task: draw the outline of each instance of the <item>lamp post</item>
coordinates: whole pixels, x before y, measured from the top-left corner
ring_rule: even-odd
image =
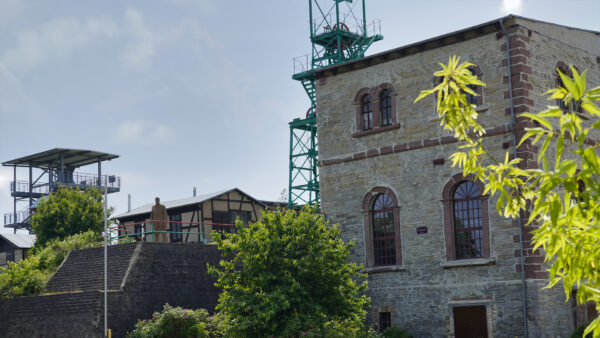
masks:
[[[107,311],[107,239],[108,235],[107,212],[107,185],[104,188],[104,336],[108,338]],[[101,180],[101,177],[98,179]]]

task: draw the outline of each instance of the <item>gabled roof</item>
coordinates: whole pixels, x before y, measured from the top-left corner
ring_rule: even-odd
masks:
[[[262,205],[265,206],[265,203],[256,199],[244,192],[237,188],[231,188],[233,189],[224,190],[192,197],[168,201],[162,201],[159,203],[164,204],[167,210],[191,205],[195,205],[210,200],[219,196],[233,191],[237,191],[253,200]],[[148,203],[136,208],[135,208],[128,212],[116,216],[113,218],[118,219],[129,218],[129,217],[147,214],[151,212],[152,207],[155,203]]]
[[[61,148],[55,148],[46,151],[8,161],[1,163],[5,166],[17,166],[26,167],[31,166],[39,168],[54,168],[60,166],[60,159],[62,155],[64,166],[74,167],[78,167],[102,161],[111,160],[119,157],[119,155],[112,154],[90,150],[71,149]]]
[[[13,244],[15,247],[23,249],[28,249],[33,247],[36,239],[36,236],[32,234],[18,234],[0,233],[0,237],[1,237]]]

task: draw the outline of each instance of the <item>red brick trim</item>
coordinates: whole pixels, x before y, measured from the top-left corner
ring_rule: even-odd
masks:
[[[365,237],[366,268],[370,268],[374,267],[373,241],[372,232],[372,224],[371,209],[376,197],[380,194],[384,193],[389,195],[392,200],[394,205],[393,209],[394,221],[394,236],[396,256],[396,266],[402,265],[401,237],[400,224],[400,208],[397,196],[391,188],[379,186],[374,188],[365,195],[363,199],[362,208]]]
[[[409,142],[405,143],[383,146],[379,148],[374,148],[367,151],[368,152],[362,151],[349,155],[343,158],[333,159],[326,159],[318,161],[320,166],[327,166],[364,159],[368,157],[371,158],[412,150],[413,150],[458,142],[453,136],[444,136],[437,138],[432,138]],[[511,131],[508,125],[501,125],[491,128],[487,128],[484,137],[488,137],[505,134]],[[387,126],[391,129],[395,129],[399,128],[399,125],[395,126]],[[368,132],[377,133],[375,129]],[[362,137],[360,136],[353,136],[356,137]],[[383,129],[388,127],[383,127]]]
[[[446,257],[447,262],[456,260],[455,250],[454,235],[453,209],[452,202],[452,196],[456,187],[461,183],[465,181],[473,181],[479,188],[481,193],[483,193],[485,186],[478,180],[474,180],[474,176],[472,175],[465,177],[461,174],[457,174],[452,177],[444,187],[442,191],[443,214],[444,232],[445,237]],[[481,195],[481,214],[482,220],[484,253],[483,258],[488,258],[490,256],[489,218],[487,205],[488,195]]]

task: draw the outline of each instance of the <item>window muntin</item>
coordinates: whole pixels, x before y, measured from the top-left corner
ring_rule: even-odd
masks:
[[[213,227],[216,231],[221,232],[225,232],[230,233],[235,232],[235,228],[234,224],[238,216],[244,224],[248,224],[251,220],[251,211],[233,210],[230,211],[213,211],[212,215],[212,219]]]
[[[143,236],[142,233],[145,232],[145,223],[138,223],[134,225],[134,234],[135,232],[134,238],[137,240],[141,240]]]
[[[482,90],[481,86],[475,85],[468,85],[466,86],[478,95],[475,95],[465,92],[466,99],[468,103],[474,105],[478,106],[482,104],[483,100],[481,94],[482,94]],[[479,78],[481,74],[478,68],[472,67],[470,67],[469,70],[471,73]]]
[[[362,126],[362,130],[369,130],[373,128],[373,113],[371,95],[367,94],[365,94],[361,99]]]
[[[171,221],[169,226],[170,238],[170,242],[182,242],[183,237],[182,230],[182,222],[181,224],[182,219],[181,214],[176,214],[172,215],[169,215],[169,220]]]
[[[386,329],[392,325],[391,318],[391,312],[380,312],[379,315],[379,332],[383,332]]]
[[[392,105],[391,90],[387,89],[383,89],[380,95],[380,102],[381,122],[381,126],[385,126],[393,124],[392,117]]]
[[[482,221],[481,202],[481,193],[479,188],[473,181],[464,181],[458,185],[453,195],[452,201],[453,209],[454,239],[455,255],[456,259],[461,259],[485,257],[484,246],[484,234]]]
[[[383,193],[378,195],[373,204],[372,213],[373,248],[374,262],[374,266],[387,265],[392,265],[396,264],[396,253],[394,227],[394,215],[393,210],[394,204],[392,198],[387,194]]]

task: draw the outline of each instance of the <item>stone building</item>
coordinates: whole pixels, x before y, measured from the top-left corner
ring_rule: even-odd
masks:
[[[530,228],[525,226],[520,237],[520,222],[503,219],[495,210],[496,200],[482,194],[482,185],[462,176],[460,170],[451,167],[448,157],[457,147],[456,139],[440,128],[433,98],[413,104],[420,91],[434,86],[434,71],[453,54],[477,65],[472,69],[487,86],[477,89],[481,96],[469,98],[480,113],[479,121],[486,129],[485,146],[497,157],[508,151],[523,159],[523,166],[536,167],[537,148],[526,144],[515,150],[513,139],[520,138],[529,122],[518,117],[521,112],[538,112],[551,103],[542,94],[557,84],[556,68],[572,64],[580,70],[587,69],[588,86],[600,86],[600,33],[510,15],[500,19],[339,65],[317,71],[318,128],[322,208],[331,220],[342,225],[342,235],[347,240],[354,239],[353,259],[364,265],[368,278],[372,309],[370,319],[381,326],[393,325],[404,328],[417,337],[523,337],[527,326],[528,337],[567,337],[577,323],[585,320],[571,303],[565,303],[564,291],[558,286],[550,290],[542,290],[549,280],[541,253],[532,251]]]

